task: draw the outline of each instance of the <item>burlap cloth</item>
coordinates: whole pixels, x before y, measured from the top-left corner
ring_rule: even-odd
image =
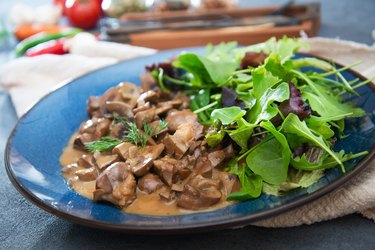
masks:
[[[115,63],[122,60],[155,53],[154,50],[144,48],[96,42],[71,51],[71,54],[60,56],[48,55],[31,58],[22,58],[11,61],[0,68],[0,85],[10,93],[18,114],[24,113],[34,102],[60,84],[83,74],[101,67]],[[257,226],[272,227],[288,227],[317,222],[331,219],[354,213],[360,213],[368,218],[375,220],[375,164],[373,161],[368,168],[343,186],[328,194],[306,205],[275,217],[256,223]],[[363,63],[353,68],[367,77],[375,77],[375,47],[337,39],[311,38],[306,40],[310,45],[309,53],[331,59],[341,64],[348,65],[359,61]],[[115,47],[117,52],[113,53]]]

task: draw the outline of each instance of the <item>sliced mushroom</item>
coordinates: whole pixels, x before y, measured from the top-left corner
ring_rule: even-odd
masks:
[[[99,104],[99,110],[102,117],[107,111],[106,108],[105,103],[111,101],[122,101],[122,97],[118,87],[113,87],[109,89],[100,97],[98,104]]]
[[[129,82],[123,82],[125,83],[121,83],[119,86],[120,91],[123,98],[131,108],[133,108],[135,107],[137,103],[137,99],[139,96],[141,92],[141,89],[137,86],[136,85]]]
[[[96,184],[96,189],[94,192],[94,200],[97,201],[102,200],[110,202],[121,207],[126,207],[132,203],[136,197],[135,192],[136,186],[136,182],[134,177],[132,173],[127,169],[126,165],[122,162],[118,162],[113,164],[106,169],[101,173],[97,179]]]
[[[208,158],[213,168],[218,166],[224,161],[225,157],[225,152],[222,150],[219,150],[211,152],[208,154]]]
[[[179,111],[173,111],[168,114],[166,118],[166,120],[168,123],[168,129],[173,132],[176,131],[179,126],[183,124],[193,124],[198,121],[198,119],[197,115],[192,112],[191,110],[187,109]]]
[[[93,159],[92,155],[88,154],[84,154],[78,159],[77,164],[78,166],[82,168],[89,168],[94,166]]]
[[[150,102],[153,103],[157,100],[159,96],[156,92],[152,90],[148,90],[148,91],[142,93],[137,99],[137,106],[139,107],[145,105],[146,102]]]
[[[155,108],[150,108],[150,109],[138,112],[135,115],[135,122],[138,128],[142,128],[144,123],[144,122],[148,123],[154,120],[155,118]]]
[[[122,116],[127,118],[132,119],[134,118],[134,113],[133,115],[132,107],[128,104],[124,102],[120,101],[107,101],[104,106],[107,113],[110,113],[114,115]]]
[[[134,147],[134,145],[128,142],[124,142],[116,146],[112,149],[112,153],[119,155],[123,160],[127,160],[125,159],[129,158],[129,149],[130,147]]]

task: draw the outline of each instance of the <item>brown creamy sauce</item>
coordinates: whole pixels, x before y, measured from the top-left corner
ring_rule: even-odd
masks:
[[[226,201],[224,196],[221,201],[207,209],[199,210],[195,211],[191,210],[182,209],[177,206],[175,201],[167,202],[161,200],[158,192],[147,194],[137,189],[137,197],[132,204],[121,210],[124,212],[137,214],[154,215],[165,216],[207,211],[214,210],[227,206],[235,202]],[[63,173],[64,177],[73,190],[86,198],[93,199],[93,193],[95,189],[96,180],[92,181],[81,181],[75,174]],[[76,132],[71,138],[67,147],[63,151],[60,160],[61,166],[67,166],[76,162],[83,155],[88,153],[73,148],[73,142],[76,135]],[[213,174],[218,174],[219,171],[214,171]],[[83,169],[85,168],[77,168],[77,170]],[[159,192],[163,191],[162,187]]]

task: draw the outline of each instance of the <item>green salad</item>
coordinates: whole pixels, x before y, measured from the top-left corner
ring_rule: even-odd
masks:
[[[355,65],[339,68],[332,64],[315,57],[295,57],[296,51],[308,45],[297,39],[285,37],[279,40],[273,38],[263,43],[246,47],[238,47],[235,42],[223,43],[217,46],[208,45],[204,56],[193,53],[184,53],[169,62],[157,64],[147,68],[157,80],[159,87],[167,91],[184,91],[190,98],[190,109],[199,116],[199,122],[210,128],[205,140],[211,148],[229,141],[235,145],[236,155],[229,163],[226,171],[238,175],[241,185],[241,191],[232,193],[227,199],[232,200],[245,200],[259,197],[262,193],[278,195],[285,191],[300,187],[305,188],[316,182],[323,176],[326,169],[338,167],[345,173],[343,162],[367,154],[367,152],[354,153],[341,151],[336,152],[332,149],[336,140],[350,135],[345,135],[345,118],[365,116],[365,111],[345,101],[342,95],[358,95],[356,89],[370,81],[361,82],[358,78],[348,82],[341,73]]]

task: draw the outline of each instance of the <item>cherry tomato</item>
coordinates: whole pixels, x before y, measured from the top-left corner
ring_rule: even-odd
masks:
[[[76,27],[86,29],[90,29],[95,28],[102,14],[101,7],[97,0],[67,0],[65,4],[65,10],[66,16],[70,23]]]

